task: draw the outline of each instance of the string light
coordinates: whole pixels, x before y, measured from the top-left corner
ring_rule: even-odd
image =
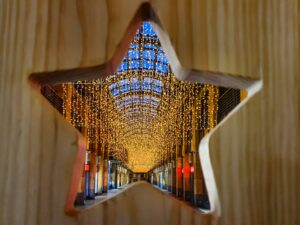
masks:
[[[106,151],[116,159],[124,162],[126,166],[134,172],[146,172],[155,167],[158,163],[171,157],[175,150],[176,142],[182,139],[183,143],[191,143],[192,129],[196,127],[200,129],[208,131],[216,125],[217,111],[218,88],[209,84],[192,83],[177,80],[171,70],[169,63],[151,23],[145,21],[136,34],[128,52],[116,73],[106,78],[88,81],[87,80],[62,84],[63,94],[63,115],[76,127],[83,127],[87,129],[87,134],[88,143],[96,143],[102,146],[107,146]]]

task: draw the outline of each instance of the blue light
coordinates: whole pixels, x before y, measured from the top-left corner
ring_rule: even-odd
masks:
[[[110,85],[109,88],[111,90],[117,88],[118,84],[116,83],[114,83]]]
[[[162,89],[160,86],[153,86],[153,90],[156,92],[161,93]]]
[[[114,96],[119,95],[120,91],[119,89],[113,89],[111,92]]]
[[[143,89],[147,89],[145,90],[149,89],[147,90],[151,89],[151,85],[146,83],[143,83]]]
[[[124,97],[123,98],[116,101],[116,104],[118,109],[124,107],[126,108],[128,105],[132,105],[133,107],[134,109],[133,111],[128,111],[128,110],[125,112],[131,112],[131,113],[135,112],[139,112],[139,108],[135,108],[134,107],[136,107],[139,105],[148,106],[152,105],[152,109],[155,108],[157,108],[160,100],[158,98],[151,96],[153,97],[147,96],[147,95],[142,98],[141,98],[137,95],[133,95],[132,97],[128,96]],[[150,107],[149,110],[151,110]]]
[[[156,110],[152,111],[150,109],[157,108],[160,102],[160,99],[153,96],[143,95],[142,99],[139,98],[140,92],[149,94],[153,92],[157,96],[161,95],[164,85],[162,80],[152,78],[144,75],[148,73],[154,73],[162,77],[166,77],[169,72],[171,71],[167,57],[159,43],[158,38],[150,22],[144,22],[135,37],[134,43],[131,44],[127,54],[124,58],[115,75],[115,77],[132,71],[135,77],[128,79],[124,79],[116,83],[111,84],[109,87],[112,95],[116,97],[116,105],[118,109],[122,107],[126,107],[131,104],[133,108],[138,105],[146,106],[146,112],[148,109],[150,114],[157,114]],[[132,112],[128,110],[128,113],[134,113],[139,112],[139,110],[132,109]],[[144,41],[145,45],[140,45],[140,41]],[[142,73],[144,78],[140,77]]]
[[[139,91],[141,89],[141,85],[138,83],[133,84],[131,86],[131,90],[134,91]]]
[[[140,83],[140,79],[137,77],[133,77],[135,78],[131,78],[131,83],[133,84]]]
[[[157,56],[157,60],[163,63],[168,64],[168,60],[166,56],[163,52],[158,52]]]
[[[162,87],[163,85],[162,81],[155,79],[153,79],[153,81],[154,85]]]
[[[154,60],[155,58],[155,52],[152,50],[144,50],[143,53],[143,58],[147,60]]]
[[[123,70],[127,70],[128,69],[128,65],[126,61],[123,61],[119,67],[117,72],[121,72]]]
[[[129,61],[129,69],[138,69],[139,67],[139,60],[135,60],[133,61]]]
[[[162,72],[166,73],[168,70],[168,66],[164,64],[157,62],[156,65],[156,69]]]
[[[120,88],[123,93],[125,93],[129,91],[130,90],[130,86],[128,85],[123,85],[125,86],[121,86],[121,88]]]
[[[119,67],[117,72],[120,74],[122,73],[126,73],[126,70],[137,71],[141,70],[145,70],[146,72],[150,72],[157,67],[156,72],[164,78],[169,69],[168,60],[161,46],[154,44],[145,43],[142,50],[138,49],[140,48],[139,44],[135,42],[131,44],[127,56],[124,57],[122,63]],[[146,39],[155,41],[156,42],[159,40],[150,22],[144,22],[141,28],[138,30],[137,36],[135,36],[136,39],[140,38],[138,35],[142,34],[146,35]],[[157,60],[156,66],[154,63],[153,60]],[[157,52],[154,50],[160,50]]]
[[[143,83],[149,83],[149,85],[152,81],[152,78],[150,77],[144,77],[143,81],[145,82]]]
[[[129,80],[128,79],[124,79],[120,81],[119,84],[121,86],[125,85],[129,83]]]
[[[151,78],[147,77],[145,77],[143,81],[144,81],[143,84],[143,88],[147,90],[150,90],[151,88]]]
[[[128,53],[128,58],[133,59],[139,59],[139,51],[137,50],[129,50]]]
[[[134,43],[133,42],[130,46],[131,49],[138,49],[138,44]]]
[[[144,47],[146,49],[151,49],[156,50],[156,48],[157,50],[156,45],[145,44]]]
[[[150,22],[144,22],[143,25],[143,33],[147,35],[153,36],[157,36]]]
[[[149,70],[153,70],[154,68],[154,62],[150,61],[143,61],[143,68]]]

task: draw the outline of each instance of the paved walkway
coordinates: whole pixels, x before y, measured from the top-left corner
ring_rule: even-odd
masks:
[[[182,198],[178,197],[172,193],[165,189],[163,189],[157,185],[152,185],[156,188],[162,192],[178,200],[184,204],[186,204],[186,205],[194,208],[199,210],[204,213],[209,213],[210,211],[210,210],[197,207],[195,205],[188,201],[183,200]]]
[[[111,198],[122,191],[124,189],[129,185],[125,185],[116,189],[114,189],[108,190],[108,193],[103,194],[95,196],[95,199],[93,200],[86,200],[84,201],[85,205],[81,206],[76,206],[76,209],[82,210],[85,209],[92,207],[106,200]]]
[[[131,183],[118,188],[119,189],[112,189],[108,191],[108,193],[97,196],[96,196],[94,200],[85,200],[85,205],[83,206],[76,206],[76,209],[80,210],[85,210],[95,206],[102,202],[107,200],[118,194],[131,185],[135,183]],[[175,199],[185,205],[199,210],[204,213],[208,213],[210,211],[204,209],[195,207],[192,203],[185,201],[181,198],[176,197],[175,195],[165,189],[163,189],[156,185],[151,185],[163,193]]]

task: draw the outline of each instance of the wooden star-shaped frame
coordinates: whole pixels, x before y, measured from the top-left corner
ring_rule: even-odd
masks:
[[[170,63],[172,71],[177,79],[182,80],[210,84],[230,88],[246,90],[247,96],[229,115],[233,114],[237,110],[256,93],[262,88],[262,82],[257,80],[246,79],[239,76],[208,71],[199,71],[183,67],[180,62],[170,40],[169,36],[163,28],[161,23],[156,13],[149,3],[143,3],[140,7],[131,21],[121,41],[117,47],[112,58],[103,64],[90,67],[69,69],[49,72],[42,72],[31,74],[29,79],[32,86],[39,88],[44,85],[48,85],[69,82],[73,82],[81,80],[89,80],[107,77],[115,72],[122,61],[123,57],[126,53],[135,34],[143,21],[149,21],[151,22]],[[219,217],[221,212],[217,188],[209,155],[209,139],[220,125],[226,121],[226,119],[220,123],[207,135],[201,141],[198,150],[204,177],[208,192],[211,208],[210,212]],[[76,196],[78,184],[80,180],[80,176],[84,159],[85,144],[83,140],[79,145],[78,155],[74,166],[72,180],[70,186],[69,196],[66,201],[65,210],[68,214],[76,214],[80,211],[74,208],[74,201]]]

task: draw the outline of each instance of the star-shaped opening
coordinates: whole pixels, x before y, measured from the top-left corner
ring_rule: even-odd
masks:
[[[197,207],[218,211],[218,198],[208,155],[208,148],[203,155],[200,164],[198,148],[201,139],[206,135],[206,139],[202,144],[204,150],[207,146],[207,134],[215,128],[219,122],[240,103],[242,99],[246,99],[246,91],[257,84],[250,80],[245,80],[228,75],[210,72],[203,72],[185,69],[180,64],[168,38],[149,4],[144,4],[138,12],[130,27],[113,59],[107,64],[88,68],[33,74],[31,80],[40,85],[42,94],[62,113],[64,117],[86,137],[86,158],[82,165],[85,175],[81,179],[82,184],[81,191],[76,199],[76,203],[84,203],[84,199],[93,199],[95,195],[105,193],[109,190],[118,188],[142,176],[150,182],[177,195],[187,201],[191,202]],[[205,164],[207,171],[201,171],[201,164]],[[128,51],[124,54],[124,46],[128,46]],[[126,56],[120,61],[121,54]],[[211,181],[205,185],[205,180]],[[67,206],[69,211],[72,206]],[[69,197],[74,200],[75,196]],[[138,30],[133,33],[134,28]]]

